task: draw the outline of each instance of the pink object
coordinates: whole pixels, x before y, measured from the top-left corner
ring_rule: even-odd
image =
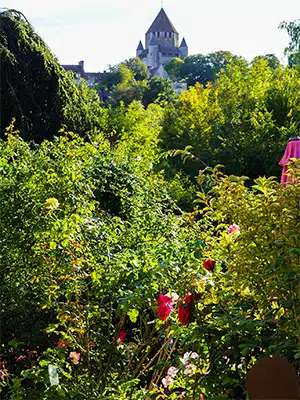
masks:
[[[71,352],[69,355],[70,358],[72,363],[75,365],[77,365],[79,363],[80,359],[80,353],[78,352]]]
[[[127,335],[127,333],[123,331],[121,331],[119,335],[119,338],[117,339],[117,343],[121,343],[124,342],[125,339]]]
[[[281,178],[281,183],[285,186],[287,182],[291,182],[292,181],[291,176],[287,175],[286,173],[288,169],[288,165],[291,161],[291,157],[292,158],[300,159],[300,140],[293,140],[289,141],[286,147],[285,152],[282,158],[279,163],[279,165],[283,167]]]
[[[158,307],[157,311],[159,318],[165,321],[173,309],[174,309],[172,305],[173,299],[170,297],[169,296],[160,294],[160,295],[157,301],[158,303]]]
[[[228,233],[229,235],[233,233],[240,233],[240,227],[238,226],[239,225],[233,224],[229,226],[228,229]]]

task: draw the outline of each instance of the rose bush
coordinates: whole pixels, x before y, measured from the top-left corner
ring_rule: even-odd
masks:
[[[52,142],[45,141],[39,146],[23,142],[10,127],[6,141],[0,142],[0,212],[1,302],[2,306],[1,329],[2,354],[1,359],[1,396],[5,399],[88,399],[92,398],[115,399],[179,398],[212,400],[228,398],[245,398],[245,379],[247,372],[259,357],[266,355],[283,354],[299,369],[299,185],[288,185],[285,189],[271,179],[258,178],[252,187],[246,186],[244,177],[224,176],[218,168],[199,173],[198,204],[193,212],[183,215],[169,196],[162,175],[148,168],[137,159],[136,143],[132,140],[133,156],[123,142],[112,147],[100,134],[88,143],[68,131]],[[228,230],[233,224],[239,226],[239,232]],[[49,370],[56,371],[57,377],[49,377]]]

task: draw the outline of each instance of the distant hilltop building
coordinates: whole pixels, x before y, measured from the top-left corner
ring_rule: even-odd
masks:
[[[179,34],[162,7],[159,13],[146,33],[145,38],[145,49],[143,46],[142,42],[140,41],[136,51],[136,56],[140,58],[147,66],[152,76],[159,76],[165,78],[169,77],[167,73],[164,69],[164,65],[174,58],[180,58],[182,59],[188,56],[188,47],[184,38],[182,40],[179,46]]]

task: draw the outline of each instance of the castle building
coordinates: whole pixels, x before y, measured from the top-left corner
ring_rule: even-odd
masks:
[[[159,13],[146,33],[145,38],[145,49],[143,46],[142,42],[140,41],[136,51],[136,56],[140,58],[147,66],[152,76],[159,76],[165,78],[169,77],[164,69],[164,65],[174,58],[180,58],[182,59],[188,56],[188,47],[184,38],[182,40],[179,46],[179,34],[162,7]]]

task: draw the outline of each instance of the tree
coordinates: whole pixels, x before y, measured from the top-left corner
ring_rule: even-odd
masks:
[[[137,81],[139,82],[135,82],[131,85],[126,86],[120,85],[118,85],[112,89],[111,93],[109,97],[108,103],[114,106],[118,106],[122,102],[126,105],[128,105],[135,100],[138,101],[142,101],[144,94],[147,89],[147,84],[142,81]]]
[[[188,86],[193,86],[198,82],[204,85],[208,82],[213,80],[213,71],[212,66],[206,56],[200,54],[198,55],[194,55],[184,58],[184,62],[181,66],[180,70],[181,78],[187,81]]]
[[[252,63],[254,63],[258,60],[266,60],[271,68],[275,70],[280,64],[280,60],[273,54],[268,54],[264,55],[258,56],[253,59]]]
[[[173,91],[172,84],[171,80],[158,77],[155,76],[150,80],[146,89],[145,90],[143,98],[143,103],[146,107],[151,103],[162,101],[172,101],[176,96],[175,92]]]
[[[291,66],[295,65],[295,66],[300,68],[300,20],[296,20],[291,22],[285,21],[284,21],[279,25],[279,29],[283,30],[284,29],[286,30],[289,36],[290,40],[289,45],[285,48],[285,53],[288,57],[290,67]]]
[[[142,62],[140,58],[136,57],[137,58],[130,58],[129,60],[125,60],[122,64],[123,64],[132,71],[135,80],[138,81],[147,80],[150,78],[150,74],[148,69],[146,65]]]
[[[127,65],[122,63],[114,66],[110,66],[108,71],[107,71],[102,74],[101,83],[108,91],[110,91],[115,87],[119,85],[123,87],[129,86],[130,85],[134,83],[134,76],[132,70],[126,66]]]
[[[87,132],[103,126],[106,112],[100,107],[100,102],[96,92],[91,89],[83,82],[78,86],[72,74],[65,71],[58,62],[42,39],[38,36],[22,14],[15,11],[5,11],[0,14],[0,28],[1,32],[0,47],[1,66],[0,89],[1,106],[0,125],[0,136],[3,137],[5,128],[10,124],[12,117],[16,119],[15,125],[24,139],[32,139],[39,142],[45,138],[50,139],[56,135],[62,124],[67,125],[69,129],[85,135]]]
[[[249,67],[247,61],[238,59],[230,62],[219,74],[214,84],[208,84],[205,88],[198,83],[181,94],[178,102],[168,105],[161,134],[162,144],[166,150],[170,150],[173,157],[169,157],[169,167],[163,166],[169,177],[183,170],[189,177],[194,177],[196,171],[204,166],[225,165],[226,173],[249,176],[252,180],[261,175],[275,175],[280,176],[281,170],[278,166],[278,162],[281,158],[289,136],[295,135],[298,131],[300,118],[299,97],[300,73],[295,69],[279,67],[274,71],[265,59],[259,59]],[[188,146],[192,147],[186,152]]]
[[[175,59],[170,60],[164,67],[166,71],[171,79],[176,80],[181,79],[181,68],[184,61],[182,59],[178,58],[173,58]]]
[[[239,57],[235,55],[228,51],[219,51],[211,53],[210,53],[206,56],[212,68],[212,72],[213,76],[212,78],[212,82],[214,82],[217,77],[218,73],[223,69],[232,61],[238,62],[238,60],[242,61],[242,57]]]
[[[205,85],[209,82],[214,82],[216,79],[219,72],[229,63],[233,60],[237,61],[242,58],[236,56],[231,53],[227,51],[216,51],[218,52],[211,53],[205,56],[201,54],[195,55],[190,56],[185,58],[184,61],[176,59],[170,61],[167,65],[167,69],[169,69],[172,77],[172,74],[176,75],[177,78],[187,81],[189,87],[198,82]]]

